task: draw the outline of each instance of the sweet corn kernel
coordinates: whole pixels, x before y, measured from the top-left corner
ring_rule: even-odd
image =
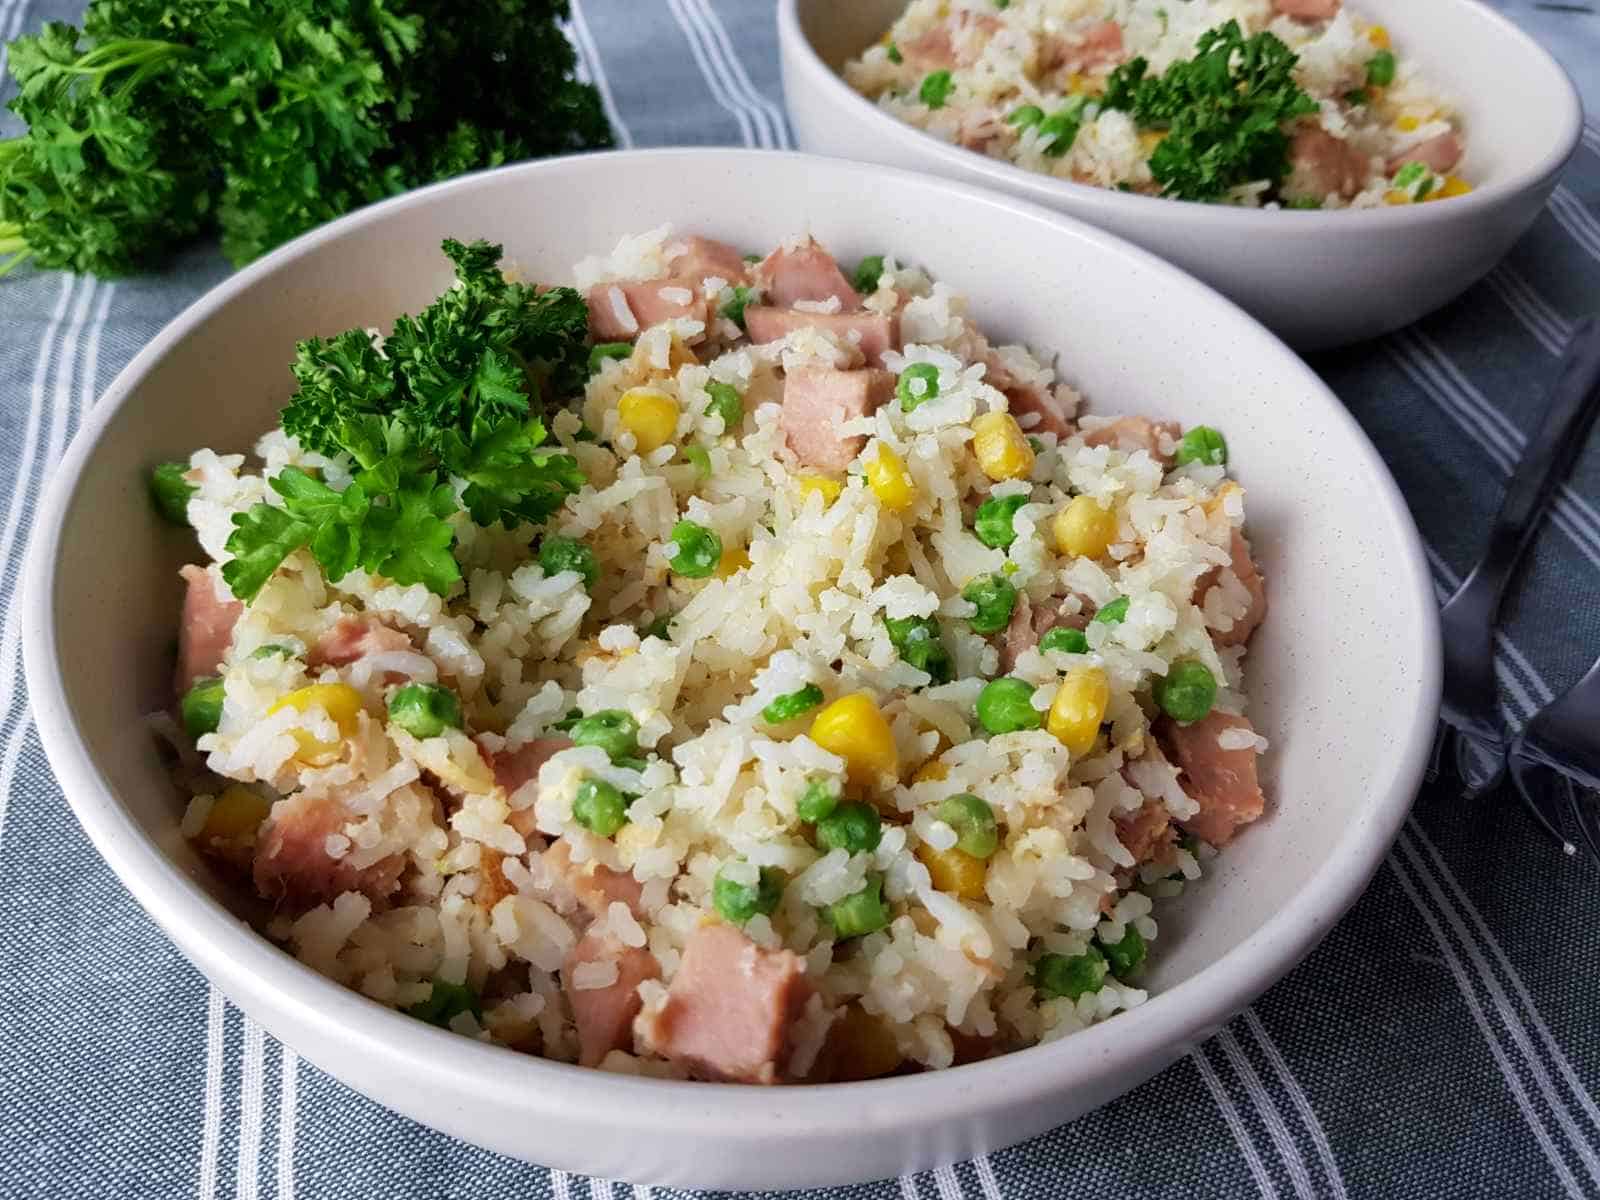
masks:
[[[1411,203],[1411,197],[1408,192],[1392,189],[1385,193],[1384,198],[1385,204],[1393,206],[1402,205]]]
[[[883,506],[892,510],[901,511],[911,506],[916,496],[916,486],[907,467],[899,455],[889,445],[879,442],[875,457],[865,465],[865,475],[869,486]]]
[[[802,500],[814,493],[821,495],[824,509],[832,504],[843,491],[843,482],[824,476],[811,475],[800,477],[799,484]]]
[[[751,560],[746,550],[740,547],[728,547],[724,550],[715,573],[718,578],[726,579],[735,574],[740,570],[751,565]]]
[[[1429,199],[1439,199],[1465,195],[1473,192],[1473,187],[1457,175],[1448,175],[1442,186],[1430,193]]]
[[[1391,38],[1385,26],[1379,25],[1374,25],[1368,28],[1366,35],[1370,44],[1378,49],[1388,49],[1391,45]]]
[[[883,774],[898,775],[898,754],[892,732],[876,703],[868,693],[860,692],[847,695],[827,705],[816,714],[810,730],[810,738],[824,749],[845,759],[852,783],[870,784]]]
[[[675,433],[679,412],[677,401],[663,393],[646,388],[631,388],[621,396],[618,406],[619,423],[622,429],[633,434],[638,454],[647,455],[670,441]]]
[[[923,763],[912,776],[912,783],[920,783],[930,781],[943,781],[949,777],[949,768],[944,762],[936,758]]]
[[[1091,496],[1081,495],[1074,498],[1052,520],[1052,533],[1058,552],[1067,556],[1097,558],[1104,554],[1117,535],[1117,520],[1114,511],[1104,508]]]
[[[939,850],[923,843],[916,849],[916,856],[928,870],[935,890],[949,893],[966,900],[983,899],[987,863],[954,847],[948,850]]]
[[[304,713],[318,707],[335,723],[342,738],[350,737],[357,729],[357,717],[363,706],[361,694],[354,687],[341,683],[309,685],[285,695],[268,709],[268,716],[286,707]],[[304,761],[312,762],[337,756],[341,742],[324,742],[306,730],[293,730],[292,734],[299,747],[298,757]]]
[[[1048,714],[1047,727],[1050,733],[1063,743],[1074,757],[1083,757],[1093,746],[1110,699],[1109,683],[1104,671],[1096,667],[1078,667],[1070,671],[1059,687]]]
[[[1396,129],[1402,132],[1412,132],[1419,128],[1421,121],[1417,116],[1410,114],[1406,114],[1399,117],[1395,122]]]
[[[989,412],[979,416],[971,422],[974,433],[973,448],[981,469],[995,481],[1024,478],[1030,474],[1034,465],[1035,456],[1016,420],[1008,413]]]
[[[265,819],[270,809],[270,803],[257,793],[239,783],[226,788],[215,800],[206,817],[201,833],[202,838],[234,841],[253,833]]]

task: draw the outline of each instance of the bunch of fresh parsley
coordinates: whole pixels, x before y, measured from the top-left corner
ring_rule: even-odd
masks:
[[[158,264],[178,245],[207,229],[220,229],[225,252],[237,265],[355,206],[442,178],[516,159],[610,145],[613,138],[594,89],[573,79],[574,53],[558,23],[568,12],[567,0],[91,0],[82,30],[56,22],[9,45],[9,66],[21,89],[10,107],[29,124],[25,135],[0,143],[0,274],[30,255],[43,266],[114,275]]]
[[[1258,180],[1280,181],[1289,171],[1287,122],[1317,111],[1317,103],[1295,83],[1292,72],[1298,57],[1279,39],[1266,31],[1245,39],[1236,21],[1230,21],[1201,35],[1193,59],[1172,63],[1161,76],[1148,76],[1148,62],[1140,56],[1121,66],[1109,77],[1100,107],[1128,111],[1141,128],[1166,132],[1149,159],[1150,170],[1166,197],[1212,202],[1237,185]]]
[[[543,292],[505,280],[498,267],[502,247],[480,241],[467,245],[448,239],[442,248],[456,266],[457,283],[418,315],[399,317],[380,349],[363,329],[300,342],[293,372],[300,386],[281,416],[283,428],[307,448],[329,456],[348,455],[355,468],[352,480],[341,492],[298,467],[284,468],[270,482],[283,504],[261,503],[234,517],[223,576],[236,597],[250,601],[289,555],[307,546],[329,578],[336,581],[358,567],[405,585],[419,583],[444,596],[459,580],[450,519],[462,505],[478,525],[541,523],[583,484],[583,473],[571,456],[545,447],[544,411],[580,388],[587,364],[587,306],[570,287]]]

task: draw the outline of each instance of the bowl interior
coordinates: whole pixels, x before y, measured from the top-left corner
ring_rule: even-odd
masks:
[[[1363,17],[1386,25],[1400,57],[1416,61],[1426,77],[1459,109],[1466,133],[1467,152],[1459,171],[1481,187],[1538,172],[1566,138],[1572,91],[1562,69],[1527,36],[1477,0],[1358,0],[1349,6]],[[858,0],[846,6],[823,0],[794,0],[800,30],[820,58],[835,73],[884,34],[906,6],[904,0]]]
[[[293,385],[287,368],[297,338],[387,322],[428,302],[451,278],[437,245],[444,236],[499,239],[527,277],[560,282],[578,258],[665,221],[755,250],[809,230],[846,262],[881,251],[920,263],[970,298],[970,312],[996,339],[1021,340],[1059,354],[1060,374],[1085,392],[1097,412],[1135,412],[1221,427],[1250,500],[1251,531],[1271,592],[1272,615],[1254,641],[1247,675],[1257,726],[1273,744],[1263,763],[1271,815],[1219,859],[1210,879],[1158,913],[1166,930],[1150,981],[1158,999],[1118,1020],[1126,1031],[1183,1001],[1180,988],[1275,921],[1267,938],[1300,949],[1352,899],[1377,860],[1371,839],[1391,833],[1409,798],[1437,696],[1433,606],[1413,526],[1382,463],[1351,418],[1313,375],[1263,329],[1198,283],[1108,236],[1007,199],[913,175],[827,160],[745,152],[671,151],[586,157],[506,169],[407,196],[315,233],[228,281],[167,330],[118,378],[63,466],[38,536],[29,636],[29,669],[52,757],[82,765],[68,777],[70,798],[101,843],[159,847],[160,866],[129,871],[138,854],[112,856],[146,905],[159,893],[170,930],[185,923],[184,906],[234,905],[230,889],[191,854],[176,831],[181,808],[144,728],[144,714],[165,705],[180,592],[176,568],[200,554],[185,533],[160,524],[143,496],[146,470],[201,446],[245,452],[271,424]],[[1269,955],[1237,961],[1227,986],[1248,996],[1290,965]],[[392,1041],[437,1055],[433,1032],[396,1018]],[[1072,1061],[1061,1043],[1029,1052],[1041,1066]],[[1310,889],[1326,902],[1316,913],[1294,903]]]

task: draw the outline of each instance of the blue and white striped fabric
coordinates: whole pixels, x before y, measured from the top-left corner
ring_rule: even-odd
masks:
[[[1198,1051],[1116,1103],[1028,1144],[952,1169],[827,1194],[843,1198],[1202,1197],[1600,1197],[1600,872],[1538,840],[1513,806],[1425,793],[1367,894],[1304,964]],[[87,844],[51,776],[26,707],[14,602],[20,559],[41,488],[84,412],[139,345],[226,271],[213,249],[194,250],[163,275],[112,282],[22,271],[0,283],[0,931],[0,1197],[188,1197],[251,1200],[418,1197],[608,1200],[629,1188],[514,1163],[410,1124],[322,1075],[231,1008],[169,945]],[[1427,538],[1441,596],[1472,560],[1575,318],[1600,308],[1600,130],[1592,127],[1548,210],[1502,266],[1462,300],[1399,335],[1314,360],[1384,453]],[[579,0],[571,33],[625,145],[728,143],[783,148],[793,143],[780,102],[772,6],[752,0]],[[1600,649],[1600,445],[1588,450],[1531,557],[1499,645],[1505,707],[1515,723],[1575,678]],[[1506,3],[1500,5],[1546,41],[1600,106],[1600,22],[1593,3]],[[0,0],[0,36],[77,15],[78,4]]]

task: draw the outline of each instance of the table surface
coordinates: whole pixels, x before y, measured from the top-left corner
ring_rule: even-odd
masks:
[[[1507,801],[1472,804],[1426,790],[1366,894],[1307,961],[1209,1041],[1123,1099],[1034,1141],[955,1168],[829,1193],[854,1197],[1600,1196],[1600,868],[1561,858]],[[163,274],[113,282],[20,270],[0,286],[0,791],[0,1197],[386,1197],[613,1197],[629,1188],[516,1163],[427,1130],[355,1094],[261,1032],[183,960],[91,849],[64,801],[37,741],[21,676],[15,603],[20,561],[40,491],[82,415],[122,365],[167,321],[227,271],[215,249],[196,248]],[[1312,360],[1374,440],[1409,499],[1443,596],[1475,557],[1510,465],[1535,420],[1571,322],[1600,308],[1600,131],[1592,123],[1550,206],[1502,265],[1458,302],[1397,335]],[[570,26],[585,71],[601,88],[623,145],[714,143],[786,147],[771,3],[755,0],[580,0]],[[1512,595],[1499,648],[1503,703],[1513,725],[1578,677],[1600,649],[1600,444],[1583,456]],[[1537,4],[1499,3],[1552,48],[1600,112],[1600,19],[1591,0]],[[82,4],[0,0],[0,36],[79,16]]]

